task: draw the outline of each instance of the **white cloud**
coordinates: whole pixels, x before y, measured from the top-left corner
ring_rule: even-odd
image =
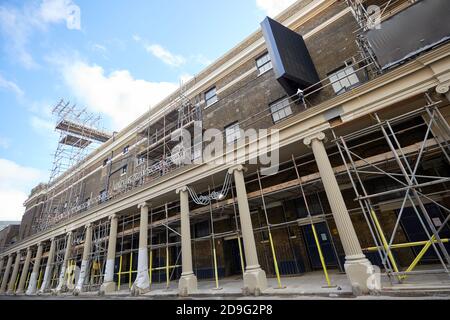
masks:
[[[4,48],[14,60],[16,60],[27,69],[31,69],[39,67],[32,55],[28,52],[27,47],[30,40],[34,33],[45,30],[51,24],[55,24],[65,22],[68,29],[73,29],[78,30],[81,28],[80,9],[72,0],[43,0],[39,6],[35,3],[27,3],[21,8],[17,8],[5,5],[0,5],[0,32],[4,35],[3,46]]]
[[[66,23],[66,27],[71,30],[73,29],[77,30],[81,30],[81,12],[79,6],[78,6],[70,0],[43,0],[40,7],[40,15],[43,21],[47,23],[59,23],[65,21]]]
[[[10,160],[0,158],[0,202],[2,205],[2,210],[0,210],[0,220],[15,220],[20,221],[24,211],[23,203],[27,198],[29,191],[41,181],[45,180],[46,176],[43,172],[33,168],[22,166]]]
[[[89,64],[80,60],[72,60],[68,61],[60,60],[58,64],[65,82],[68,87],[77,100],[78,105],[84,105],[94,112],[102,113],[110,117],[116,129],[122,129],[163,99],[178,88],[178,84],[167,82],[151,82],[139,79],[135,79],[128,70],[117,70],[107,74],[101,66]]]
[[[277,15],[283,11],[285,9],[298,0],[256,0],[256,4],[258,8],[264,11],[268,16],[273,17]]]
[[[2,88],[12,92],[19,98],[24,96],[24,91],[15,83],[11,81],[7,80],[0,74],[0,88]]]
[[[165,63],[171,66],[178,67],[186,63],[186,59],[183,56],[174,54],[169,51],[160,45],[158,44],[151,44],[153,45],[148,45],[145,47],[147,51]]]

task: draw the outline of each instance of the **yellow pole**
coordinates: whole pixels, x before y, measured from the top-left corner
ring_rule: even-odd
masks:
[[[388,257],[392,264],[392,266],[395,272],[397,272],[399,271],[391,250],[390,251],[389,246],[377,217],[376,214],[372,208],[371,210],[371,214],[375,223],[376,227],[377,228],[384,246],[385,250],[388,251]],[[402,277],[399,277],[400,280],[402,280]]]
[[[150,287],[152,284],[152,267],[153,263],[152,262],[152,249],[150,249],[149,256],[149,275]]]
[[[242,272],[243,276],[245,272],[245,270],[244,261],[242,249],[240,237],[239,233],[238,236],[238,245],[240,257]]]
[[[131,286],[132,272],[132,268],[133,256],[133,252],[130,252],[130,259],[129,274],[129,287],[131,290]]]
[[[118,291],[120,291],[121,281],[122,265],[122,254],[119,259],[119,264],[118,279]]]
[[[317,248],[321,262],[321,263],[323,270],[327,283],[327,284],[330,288],[332,286],[329,277],[326,265],[321,248],[321,247],[313,221],[306,196],[304,191],[302,182],[297,166],[294,155],[292,153],[292,161],[293,163],[300,188],[301,193],[303,198],[310,222],[312,229]]]
[[[433,235],[431,239],[426,244],[414,260],[405,272],[409,272],[413,270],[420,261],[435,240],[435,236]],[[404,279],[407,277],[406,275],[401,278]]]
[[[43,271],[41,268],[38,280],[38,283],[37,288],[40,289],[42,282],[42,275]]]
[[[170,286],[170,276],[169,271],[170,273],[169,266],[169,249],[167,245],[166,247],[166,287],[169,288]]]
[[[31,271],[29,271],[27,277],[26,283],[25,287],[28,288],[29,280],[29,279],[31,275]]]
[[[423,246],[429,243],[431,241],[417,241],[419,242],[414,242],[397,244],[393,244],[391,247],[391,249],[395,249],[412,247],[419,246]],[[379,247],[369,247],[364,249],[364,250],[369,251],[374,251],[378,250]],[[442,243],[448,243],[450,240],[448,239],[441,239],[442,241]],[[435,243],[439,242],[436,240],[432,242]]]
[[[272,238],[270,225],[266,207],[264,195],[260,178],[259,170],[257,173],[258,180],[261,196],[261,200],[262,200],[265,217],[268,230],[269,238],[269,243],[270,243],[274,266],[278,284],[279,289],[283,288],[281,282],[279,271],[278,264]]]
[[[279,288],[283,288],[282,287],[279,270],[275,251],[273,243],[272,235],[269,227],[269,239],[272,253],[273,257],[275,270],[277,278],[278,286]]]
[[[215,273],[215,277],[216,289],[218,289],[219,288],[218,273],[217,261],[216,250],[214,246],[213,251],[214,265]]]
[[[317,234],[316,229],[314,224],[311,224],[311,226],[316,244],[320,259],[325,277],[326,277],[327,285],[331,287],[331,283],[329,277],[325,261],[321,248],[321,247]]]
[[[20,274],[19,271],[15,281],[14,286],[14,291],[18,290],[17,289],[18,282],[20,277]]]

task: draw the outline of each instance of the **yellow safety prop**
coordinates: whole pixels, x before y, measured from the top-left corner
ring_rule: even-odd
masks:
[[[390,249],[388,250],[389,246],[377,217],[376,214],[372,208],[371,213],[372,217],[374,221],[376,227],[380,236],[384,247],[386,251],[388,251],[388,257],[391,262],[393,268],[395,272],[398,272],[399,270],[397,266],[396,262]],[[399,277],[400,280],[402,280],[402,277]]]
[[[271,251],[273,256],[274,266],[276,274],[278,285],[279,288],[283,288],[282,287],[279,270],[275,251],[273,242],[272,235],[269,228],[269,240],[271,248]]]
[[[419,242],[414,242],[397,244],[393,244],[390,249],[408,248],[410,247],[423,246],[430,242],[431,241],[417,241]],[[379,247],[369,247],[364,249],[364,250],[369,251],[374,251],[378,250]],[[448,243],[450,240],[448,239],[441,239],[442,241],[442,243]],[[436,240],[432,242],[435,243],[439,242]]]
[[[417,265],[428,250],[431,246],[436,240],[435,235],[432,236],[432,237],[426,244],[405,272],[411,272]],[[408,276],[404,275],[406,276],[402,276],[402,279],[404,279]]]
[[[316,244],[320,259],[324,273],[327,283],[328,286],[331,286],[331,284],[327,269],[324,257],[322,251],[321,247],[314,224],[311,224],[311,226]]]
[[[215,277],[216,289],[218,289],[219,288],[218,273],[217,261],[216,250],[217,249],[213,248],[213,253],[214,265]]]
[[[116,290],[120,291],[121,282],[122,266],[122,254],[119,259],[119,264],[118,279],[118,289]]]

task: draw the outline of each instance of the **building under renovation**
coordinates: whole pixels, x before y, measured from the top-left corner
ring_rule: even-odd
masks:
[[[316,286],[335,291],[336,279],[342,279],[356,296],[406,288],[450,289],[450,191],[450,23],[450,2],[446,0],[347,0],[302,0],[295,3],[274,19],[266,18],[260,28],[156,106],[118,133],[108,133],[100,127],[100,118],[63,99],[54,106],[55,130],[60,134],[49,181],[34,188],[27,200],[17,242],[0,252],[0,292],[4,294],[84,294],[88,292],[154,294],[164,289],[180,295],[194,295],[205,288],[225,290],[234,285],[244,294],[263,294],[274,288],[286,291],[294,281],[301,288],[303,279],[314,279]]]

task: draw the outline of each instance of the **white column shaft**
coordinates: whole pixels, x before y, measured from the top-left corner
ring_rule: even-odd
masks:
[[[117,233],[118,223],[118,219],[117,215],[113,215],[111,218],[110,229],[109,239],[108,243],[107,262],[106,262],[104,282],[105,283],[114,281],[114,270],[116,251]]]
[[[9,275],[11,271],[11,268],[13,259],[13,255],[11,253],[8,257],[8,259],[4,274],[3,275],[2,281],[0,289],[0,293],[5,293],[8,282]]]
[[[15,288],[14,288],[18,273],[20,264],[20,260],[21,256],[20,252],[17,252],[15,261],[13,269],[9,283],[7,292],[11,294],[12,293],[15,291]]]
[[[42,284],[40,290],[39,288],[39,292],[43,293],[44,292],[48,289],[49,283],[53,269],[55,250],[56,243],[54,238],[52,238],[48,257],[46,267]]]
[[[33,268],[32,273],[30,277],[28,288],[26,292],[27,295],[32,295],[36,293],[37,289],[40,266],[41,259],[42,257],[43,247],[42,243],[39,243],[38,246],[36,255]]]
[[[22,270],[19,282],[19,284],[16,291],[18,293],[23,293],[28,273],[32,253],[31,248],[28,248],[26,258]]]
[[[88,272],[89,260],[89,256],[91,252],[92,236],[92,225],[89,224],[86,228],[85,233],[85,238],[83,250],[82,262],[78,279],[77,284],[75,288],[75,291],[81,292],[82,291],[85,279]]]

